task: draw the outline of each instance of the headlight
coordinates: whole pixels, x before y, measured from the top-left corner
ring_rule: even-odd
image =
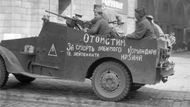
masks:
[[[32,45],[25,45],[24,48],[24,52],[27,53],[34,53],[34,46]]]

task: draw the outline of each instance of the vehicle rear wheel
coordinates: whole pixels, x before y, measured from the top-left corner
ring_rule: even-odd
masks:
[[[102,99],[102,100],[113,101],[118,101],[126,97],[129,92],[131,84],[131,77],[129,73],[130,72],[126,70],[125,67],[118,63],[110,61],[106,62],[104,62],[97,66],[93,74],[92,79],[92,87],[96,95]]]
[[[2,88],[6,83],[8,79],[8,72],[7,72],[5,64],[3,59],[0,57],[0,88]]]
[[[130,91],[135,91],[139,89],[143,86],[144,86],[144,84],[132,83]]]
[[[27,76],[20,74],[14,74],[15,78],[22,83],[30,83],[35,80],[35,78]]]

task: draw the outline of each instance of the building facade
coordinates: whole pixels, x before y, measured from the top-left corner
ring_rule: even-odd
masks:
[[[55,0],[54,0],[50,2],[47,0],[0,0],[0,40],[4,39],[15,38],[33,36],[37,36],[38,32],[39,33],[42,26],[42,21],[41,19],[45,13],[45,9],[46,10],[50,7],[56,11],[58,10],[58,2]]]
[[[94,17],[93,12],[93,4],[103,4],[107,5],[107,7],[113,11],[115,11],[122,17],[122,21],[125,23],[123,27],[125,33],[131,33],[135,28],[134,8],[139,7],[143,7],[146,9],[147,13],[153,15],[155,19],[161,26],[165,33],[175,32],[175,34],[177,41],[176,48],[183,46],[184,43],[190,43],[190,0],[0,0],[0,40],[5,39],[21,37],[25,37],[36,36],[38,35],[40,31],[42,26],[42,22],[41,18],[45,15],[50,15],[50,21],[57,21],[63,23],[65,22],[65,20],[44,12],[47,10],[63,15],[65,15],[70,17],[74,16],[75,13],[83,15],[83,20],[89,20]]]
[[[71,17],[75,15],[75,13],[83,15],[82,20],[91,20],[94,16],[93,12],[93,8],[94,4],[102,4],[102,3],[106,5],[106,7],[113,11],[115,11],[122,17],[122,21],[126,24],[123,25],[123,29],[125,29],[125,32],[128,33],[133,32],[135,28],[134,7],[135,9],[137,4],[136,0],[0,0],[0,40],[14,38],[37,36],[40,32],[42,26],[42,22],[41,18],[45,15],[50,15],[50,21],[54,21],[62,23],[65,23],[65,20],[54,15],[49,14],[44,12],[47,10],[63,15],[65,15]]]
[[[176,37],[176,44],[175,48],[182,48],[184,47],[184,43],[186,44],[190,43],[190,0],[138,0],[138,7],[142,7],[146,8],[148,14],[149,14],[153,15],[155,19],[161,26],[165,33],[167,33],[174,32]]]
[[[73,14],[80,14],[83,16],[82,19],[82,20],[86,20],[86,21],[90,20],[94,17],[94,13],[93,10],[94,4],[102,4],[106,6],[106,10],[107,9],[121,17],[122,21],[124,24],[122,27],[123,31],[126,33],[130,33],[134,31],[135,27],[135,23],[134,8],[138,7],[137,6],[137,4],[136,0],[59,0],[59,14],[66,15],[71,17],[75,15]]]

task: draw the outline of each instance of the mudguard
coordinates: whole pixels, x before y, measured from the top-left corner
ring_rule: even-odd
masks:
[[[0,46],[0,54],[4,60],[6,66],[7,72],[12,73],[23,73],[23,75],[25,71],[24,70],[18,59],[11,51],[4,47]]]

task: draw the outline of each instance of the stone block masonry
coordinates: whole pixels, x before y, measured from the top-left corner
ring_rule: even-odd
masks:
[[[49,10],[49,6],[50,8],[50,10],[56,12],[58,11],[58,0],[0,0],[0,40],[7,38],[3,36],[10,34],[12,35],[10,36],[18,35],[18,34],[22,36],[20,37],[25,37],[36,36],[38,35],[40,31],[42,26],[42,22],[41,17],[42,19],[43,15],[46,15],[45,10]],[[15,37],[10,37],[13,38],[17,38]]]
[[[58,3],[63,3],[64,4],[67,0],[66,1],[56,0],[0,0],[0,40],[9,38],[17,38],[16,36],[14,37],[14,33],[15,35],[21,35],[18,37],[25,37],[38,36],[42,27],[42,22],[41,18],[45,15],[49,15],[48,13],[45,13],[45,10],[49,10],[53,12],[72,17],[73,15],[77,13],[83,15],[82,20],[86,20],[84,21],[90,20],[94,17],[93,8],[94,5],[96,0],[71,0],[70,4],[66,4],[69,6],[63,10],[58,10],[63,8],[58,6],[64,6],[66,5],[61,5]],[[135,27],[134,13],[134,9],[136,6],[136,0],[127,0],[123,14],[119,13],[122,18],[122,20],[125,24],[121,26],[121,27],[125,33],[130,33],[134,31]],[[66,21],[61,18],[57,18],[57,16],[53,15],[50,14],[50,19],[52,21],[57,21],[63,23]]]

